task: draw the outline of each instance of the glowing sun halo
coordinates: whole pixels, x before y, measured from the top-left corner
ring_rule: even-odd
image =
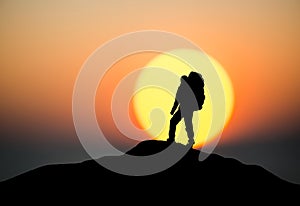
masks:
[[[180,82],[180,77],[183,75],[188,75],[190,71],[195,70],[185,62],[171,55],[165,54],[159,54],[146,65],[139,75],[136,85],[137,91],[133,98],[134,107],[137,119],[141,125],[152,138],[159,140],[166,140],[168,137],[169,121],[171,117],[170,113],[174,100],[175,95]],[[212,64],[218,75],[224,91],[225,101],[225,122],[217,125],[212,125],[212,119],[214,110],[213,108],[211,94],[206,85],[204,89],[206,97],[202,110],[194,112],[193,121],[195,137],[195,143],[194,148],[198,148],[209,142],[220,133],[229,120],[231,116],[234,104],[234,95],[232,83],[228,75],[220,63],[208,55],[211,65]],[[185,130],[184,121],[181,121],[177,126],[175,141],[183,144],[187,144],[188,138]]]

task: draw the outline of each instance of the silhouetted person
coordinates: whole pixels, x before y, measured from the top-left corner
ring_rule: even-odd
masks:
[[[194,142],[194,135],[192,119],[193,117],[193,112],[196,111],[201,110],[204,102],[205,97],[204,92],[204,81],[201,74],[195,72],[191,72],[188,77],[184,75],[181,78],[181,82],[176,94],[176,96],[171,112],[170,112],[173,116],[170,121],[169,135],[168,142],[173,142],[175,139],[176,125],[180,122],[183,117],[184,119],[187,133],[189,140],[188,144],[193,146]],[[178,109],[176,113],[175,112],[178,106]]]

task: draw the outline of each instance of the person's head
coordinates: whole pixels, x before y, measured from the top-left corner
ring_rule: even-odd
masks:
[[[188,80],[188,77],[185,75],[181,76],[180,82],[181,81],[182,83],[183,80],[186,81]]]

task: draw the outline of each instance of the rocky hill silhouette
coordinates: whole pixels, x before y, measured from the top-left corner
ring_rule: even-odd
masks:
[[[251,191],[251,195],[261,194],[265,192],[274,192],[279,193],[289,191],[300,192],[300,186],[283,180],[257,165],[246,165],[232,158],[225,158],[216,154],[211,154],[203,161],[198,160],[200,150],[190,149],[176,164],[161,172],[150,175],[142,176],[130,176],[119,174],[107,169],[99,164],[94,160],[89,160],[78,163],[48,165],[37,168],[0,183],[0,187],[7,192],[40,191],[47,191],[51,190],[51,194],[55,193],[58,189],[63,191],[82,190],[88,190],[88,188],[96,188],[96,191],[103,195],[119,192],[131,194],[159,192],[166,195],[172,195],[176,197],[176,194],[187,195],[193,197],[201,194],[201,191],[220,191],[225,192],[229,190],[234,192]],[[141,142],[126,153],[137,156],[145,156],[155,154],[164,150],[170,145],[164,141],[149,140]],[[125,162],[124,155],[119,156],[103,157],[104,161],[116,160]],[[185,147],[180,144],[175,144],[178,149]],[[49,188],[56,188],[54,190]]]

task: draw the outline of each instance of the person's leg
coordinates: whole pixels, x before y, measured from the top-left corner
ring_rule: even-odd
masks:
[[[186,130],[189,140],[188,144],[191,145],[195,144],[194,143],[194,137],[193,124],[192,120],[193,116],[193,112],[189,111],[191,112],[187,112],[183,114],[185,124],[186,128]]]
[[[167,141],[171,142],[175,140],[175,135],[177,123],[178,124],[182,118],[181,116],[181,112],[179,108],[178,110],[173,116],[170,121],[169,136],[168,140]]]

